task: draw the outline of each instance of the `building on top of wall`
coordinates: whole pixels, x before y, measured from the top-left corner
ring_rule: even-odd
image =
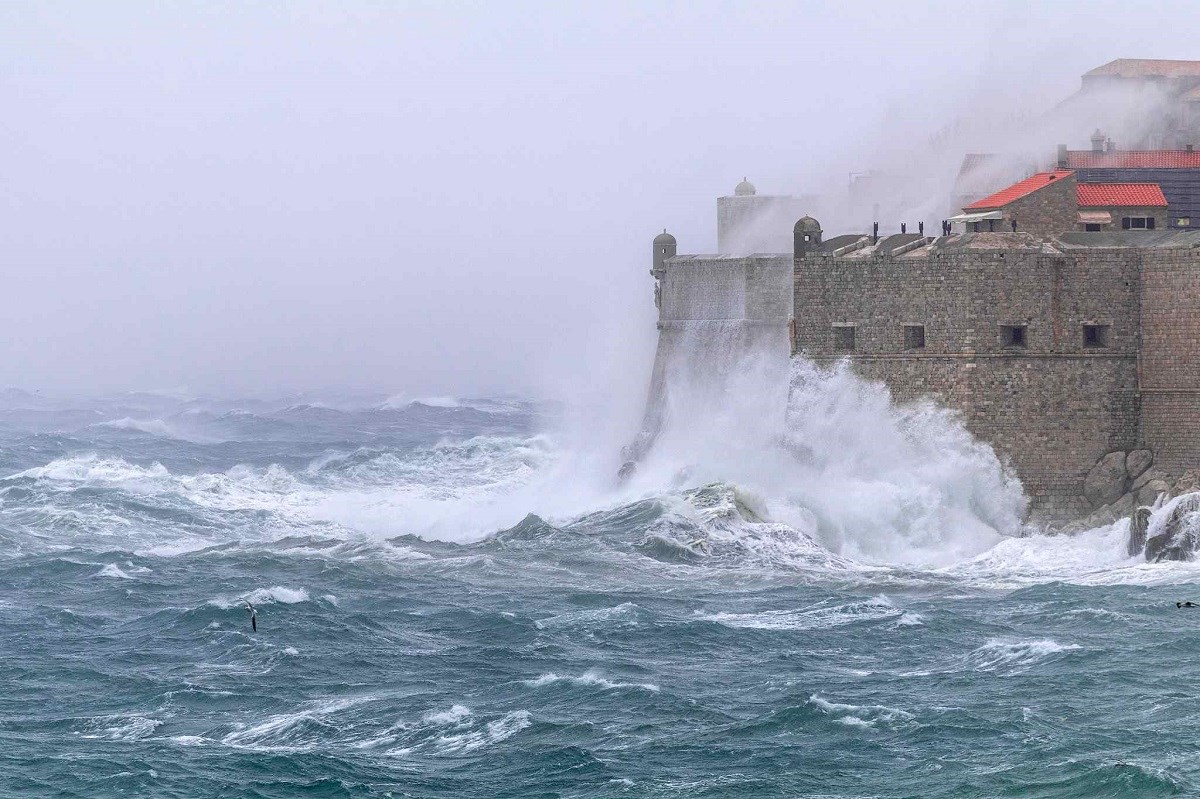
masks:
[[[1150,230],[1161,229],[1166,226],[1168,203],[1160,186],[1154,183],[1078,183],[1076,192],[1079,222],[1086,232],[1099,232],[1116,227],[1125,230]]]
[[[951,218],[949,222],[960,224],[968,232],[988,232],[1019,231],[1037,234],[1050,234],[1074,229],[1077,221],[1076,180],[1073,172],[1066,170],[1056,170],[1036,174],[964,207],[963,214]]]
[[[1173,228],[1200,229],[1200,152],[1190,145],[1181,150],[1119,150],[1098,131],[1093,137],[1093,148],[1089,150],[1068,150],[1065,145],[1059,145],[1058,168],[1074,170],[1079,183],[1155,183],[1161,188],[1168,205],[1165,221],[1161,223]]]
[[[792,227],[796,219],[813,206],[814,198],[783,195],[759,195],[754,185],[744,178],[736,187],[732,196],[725,196],[717,198],[717,223],[718,253],[723,254],[784,253],[790,252]]]
[[[1167,224],[1168,204],[1160,185],[1152,183],[1078,183],[1074,172],[1065,169],[1036,174],[963,208],[963,214],[950,218],[951,224],[961,224],[963,232],[1024,232],[1041,235],[1050,235],[1075,230],[1098,232],[1114,228],[1141,230],[1163,229]]]

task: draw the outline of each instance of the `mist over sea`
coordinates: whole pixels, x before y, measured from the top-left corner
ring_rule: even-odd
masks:
[[[620,444],[603,423],[578,423],[572,409],[510,398],[266,401],[142,394],[69,401],[10,391],[0,397],[0,796],[321,797],[1155,797],[1199,794],[1200,688],[1189,672],[1200,641],[1200,616],[1175,609],[1199,574],[1193,564],[1147,564],[1125,557],[1122,525],[1065,538],[1019,529],[1024,497],[994,455],[933,406],[894,407],[881,387],[797,364],[786,419],[694,398],[672,412],[694,423],[669,429],[629,483],[615,483]],[[258,633],[252,633],[244,599],[257,606]]]

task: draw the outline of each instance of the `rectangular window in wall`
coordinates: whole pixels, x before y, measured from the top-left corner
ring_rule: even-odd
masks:
[[[1102,230],[1102,226],[1100,224],[1088,223],[1085,226],[1085,232],[1099,232]]]
[[[1023,348],[1027,346],[1027,326],[1023,325],[1001,325],[1000,329],[1001,339],[1001,346],[1006,347],[1016,347]]]
[[[925,325],[905,325],[903,329],[904,335],[904,348],[908,350],[921,349],[925,347]]]
[[[856,350],[855,341],[855,333],[856,329],[854,325],[837,325],[833,327],[834,339],[834,348],[843,352],[850,352]]]
[[[1095,324],[1083,324],[1083,344],[1085,348],[1103,348],[1109,346],[1109,325]]]
[[[1122,217],[1122,228],[1127,230],[1132,229],[1155,229],[1155,217]]]
[[[1191,223],[1190,217],[1181,217],[1177,219],[1176,225],[1180,227],[1190,227]]]

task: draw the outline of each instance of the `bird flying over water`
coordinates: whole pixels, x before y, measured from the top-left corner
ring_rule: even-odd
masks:
[[[250,615],[250,619],[252,627],[252,631],[257,632],[256,614],[256,610],[252,604],[247,600],[242,600],[245,602],[247,611]]]

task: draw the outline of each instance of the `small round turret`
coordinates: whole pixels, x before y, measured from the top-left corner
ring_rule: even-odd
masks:
[[[677,243],[675,237],[668,233],[664,227],[663,232],[654,238],[652,246],[652,273],[657,279],[665,265],[665,260],[676,255],[677,249]]]
[[[735,196],[754,196],[756,193],[756,187],[744,177],[742,182],[739,183],[735,188]]]
[[[806,215],[796,222],[794,228],[794,258],[798,259],[802,258],[815,247],[821,243],[822,230],[818,221],[810,216]]]

